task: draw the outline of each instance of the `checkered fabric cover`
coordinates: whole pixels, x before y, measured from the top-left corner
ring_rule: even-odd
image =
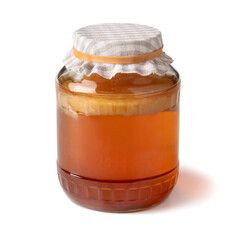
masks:
[[[81,52],[95,55],[112,56],[132,56],[139,55],[155,51],[163,46],[161,32],[157,29],[148,26],[135,24],[108,23],[106,24],[101,24],[84,27],[74,32],[73,37],[73,45],[77,50]],[[154,73],[161,75],[165,74],[169,69],[169,64],[174,61],[169,56],[162,52],[161,56],[154,59],[139,63],[133,64],[119,64],[99,63],[83,61],[75,57],[72,50],[70,50],[64,59],[64,63],[67,69],[83,75],[89,76],[93,73],[97,73],[105,78],[110,79],[117,73],[137,73],[144,76]]]

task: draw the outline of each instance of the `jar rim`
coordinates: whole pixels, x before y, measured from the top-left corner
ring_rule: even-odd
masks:
[[[151,96],[157,94],[163,93],[173,88],[181,82],[181,79],[179,74],[177,70],[171,65],[169,65],[171,69],[176,75],[176,77],[177,81],[172,85],[171,86],[164,89],[154,91],[144,92],[144,93],[118,94],[99,93],[88,93],[76,92],[69,90],[65,90],[65,89],[61,87],[61,88],[63,92],[67,92],[78,95],[84,95],[90,97],[105,97],[114,98],[137,97],[141,97],[151,95]],[[56,76],[56,81],[59,86],[60,86],[59,81],[58,81],[62,74],[67,71],[67,67],[63,66]]]

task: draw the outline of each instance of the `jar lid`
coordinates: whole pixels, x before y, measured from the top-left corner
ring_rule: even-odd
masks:
[[[148,26],[136,24],[110,23],[106,24],[101,24],[88,26],[75,31],[73,35],[73,49],[69,51],[64,59],[64,63],[67,69],[82,75],[90,76],[92,73],[96,73],[105,78],[110,79],[117,73],[137,73],[144,76],[154,73],[161,75],[164,75],[169,69],[169,64],[174,61],[162,51],[163,45],[161,33],[159,30]]]

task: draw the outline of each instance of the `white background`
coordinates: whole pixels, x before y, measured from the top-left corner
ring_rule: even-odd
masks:
[[[240,49],[240,35],[239,28],[240,18],[238,1],[207,0],[195,1],[191,0],[161,1],[106,0],[30,1],[4,1],[0,2],[0,61],[1,67],[0,82],[1,86],[0,95],[1,110],[0,139],[0,239],[117,239],[220,239],[240,239],[239,227],[240,223],[240,128],[239,99],[240,85],[239,69]],[[167,200],[157,207],[142,212],[125,214],[102,213],[82,208],[72,203],[66,196],[59,185],[56,172],[56,146],[55,75],[62,66],[62,60],[66,53],[72,46],[72,35],[73,31],[86,25],[104,22],[127,22],[144,24],[154,26],[162,31],[165,46],[164,50],[175,60],[174,65],[181,74],[182,82],[181,96],[180,153],[181,172],[177,186]]]

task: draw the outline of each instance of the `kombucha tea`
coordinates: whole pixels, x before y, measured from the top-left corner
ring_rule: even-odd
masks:
[[[94,73],[89,77],[85,76],[79,81],[72,72],[64,72],[56,81],[57,88],[58,118],[58,173],[60,182],[64,190],[73,201],[81,205],[98,210],[117,212],[137,211],[155,205],[169,194],[176,183],[178,172],[178,131],[179,113],[178,109],[179,99],[179,80],[175,75],[167,74],[161,77],[154,74],[146,76],[142,76],[133,73],[129,74],[118,73],[111,79],[106,79]]]

